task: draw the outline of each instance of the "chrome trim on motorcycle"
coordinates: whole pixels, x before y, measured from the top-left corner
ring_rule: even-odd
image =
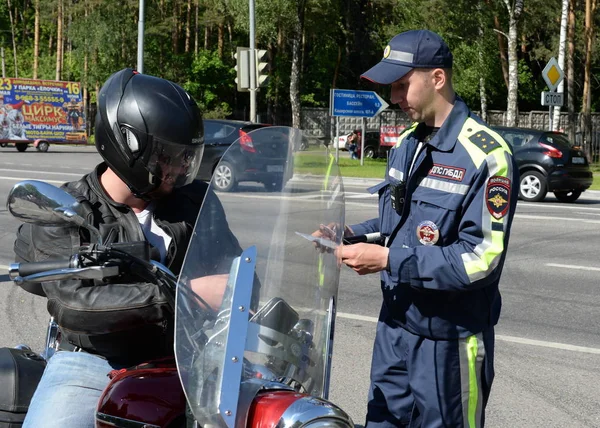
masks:
[[[105,424],[120,428],[162,428],[156,425],[136,421],[118,417],[105,414],[106,413],[96,412],[96,420],[101,422]]]
[[[46,340],[46,345],[44,350],[41,355],[44,360],[48,361],[54,354],[58,349],[59,345],[58,340],[59,328],[58,324],[54,321],[54,317],[50,317],[48,324]]]
[[[296,401],[285,410],[281,417],[277,427],[282,428],[317,428],[321,427],[336,428],[354,428],[353,420],[343,410],[326,400],[314,397],[305,396]]]
[[[257,248],[253,246],[244,251],[239,258],[239,266],[231,299],[230,320],[230,326],[227,333],[224,367],[220,392],[219,409],[221,416],[229,428],[237,427],[238,404],[240,395],[240,384],[242,383],[243,361],[249,322],[248,312],[251,302],[257,255]],[[245,418],[246,414],[239,416]]]
[[[323,398],[328,400],[330,382],[332,362],[333,349],[335,325],[336,305],[335,299],[332,295],[329,303],[328,314],[328,318],[327,322],[328,326],[328,340],[326,344],[325,355],[326,355],[325,368],[323,379]]]
[[[31,275],[24,277],[18,276],[12,280],[19,286],[25,282],[36,282],[53,281],[69,279],[103,279],[107,277],[117,276],[119,274],[119,270],[118,266],[110,266],[106,267],[98,266],[90,266],[92,267],[79,268],[57,269]]]
[[[18,263],[11,263],[9,266],[8,274],[10,279],[13,280],[18,277],[19,277],[19,268],[20,264]]]

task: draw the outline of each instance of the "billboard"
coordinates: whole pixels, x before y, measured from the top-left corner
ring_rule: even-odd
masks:
[[[82,99],[81,85],[77,82],[51,81],[47,80],[12,78],[0,78],[0,141],[24,141],[45,140],[51,142],[59,142],[82,143],[86,141],[86,123]]]
[[[380,128],[380,146],[394,147],[396,144],[400,135],[406,127],[405,125],[397,125],[399,126],[394,125],[390,126],[391,125],[382,125]]]

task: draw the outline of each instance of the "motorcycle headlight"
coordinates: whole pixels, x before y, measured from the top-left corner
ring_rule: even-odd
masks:
[[[282,428],[353,428],[354,424],[349,416],[341,409],[329,401],[292,391],[269,391],[258,395],[255,399],[250,410],[249,426],[276,426]]]

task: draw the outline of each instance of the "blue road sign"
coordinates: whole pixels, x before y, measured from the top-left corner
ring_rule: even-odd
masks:
[[[370,91],[349,90],[337,89],[332,89],[330,93],[330,116],[368,117],[375,117],[389,106],[376,92]]]

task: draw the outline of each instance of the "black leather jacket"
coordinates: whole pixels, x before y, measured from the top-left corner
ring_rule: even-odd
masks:
[[[60,326],[65,340],[87,351],[117,362],[132,364],[144,360],[173,354],[173,315],[166,298],[159,286],[152,283],[105,283],[89,280],[65,280],[65,281],[43,283],[43,289],[48,299],[47,309]],[[196,181],[156,202],[153,214],[154,220],[172,239],[167,251],[166,264],[175,274],[179,274],[202,201],[206,195],[207,213],[203,218],[212,224],[226,221],[221,204],[212,192],[207,193],[208,183]],[[101,163],[95,170],[78,181],[65,184],[63,188],[89,208],[88,221],[99,229],[105,244],[117,242],[131,242],[145,240],[141,227],[135,214],[128,206],[114,202],[104,191],[98,179],[108,166]],[[80,246],[91,242],[88,231],[79,228],[47,227],[24,224],[18,230],[15,245],[16,261],[38,261],[66,258],[75,253]],[[231,234],[215,240],[223,244],[221,249],[212,248],[211,254],[198,255],[199,259],[207,262],[217,254],[227,254],[234,257],[240,254],[241,250],[235,237]],[[214,230],[229,230],[227,226],[201,228],[204,234]],[[214,237],[203,237],[215,243]]]

